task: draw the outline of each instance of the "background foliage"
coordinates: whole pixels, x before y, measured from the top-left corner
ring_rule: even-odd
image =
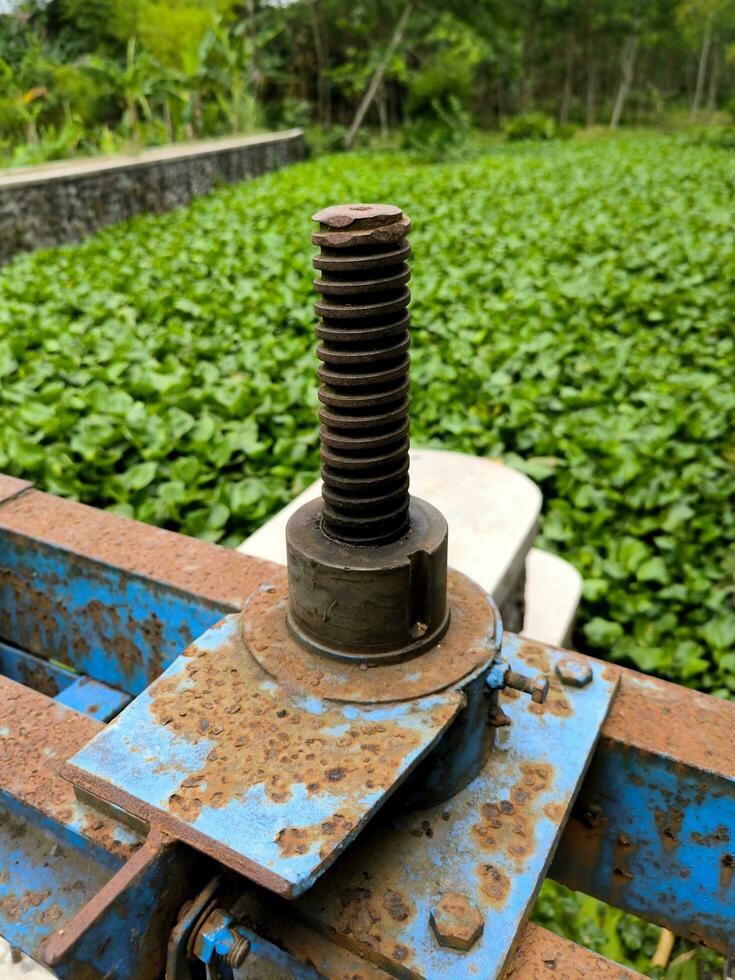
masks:
[[[367,113],[363,133],[438,148],[435,129],[454,145],[473,127],[501,130],[510,120],[509,135],[545,137],[583,125],[728,120],[735,105],[735,0],[521,0],[512,4],[491,0],[319,0],[0,0],[0,35],[0,163],[26,164],[53,158],[278,126],[308,125],[318,146],[340,145],[371,77],[385,58],[391,36],[406,12],[406,30],[390,56]]]
[[[574,563],[585,577],[584,633],[576,640],[595,652],[715,693],[735,692],[735,516],[731,506],[735,456],[735,387],[732,383],[735,247],[732,231],[735,167],[731,151],[681,138],[642,137],[505,146],[446,166],[394,154],[330,157],[218,192],[166,217],[141,217],[70,248],[20,257],[0,273],[0,470],[26,476],[51,491],[228,545],[240,540],[314,478],[317,470],[312,303],[307,217],[327,200],[399,199],[414,221],[413,436],[416,442],[506,459],[541,484],[545,498],[541,543]]]

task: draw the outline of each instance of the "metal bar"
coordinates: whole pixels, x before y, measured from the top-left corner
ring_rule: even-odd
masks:
[[[0,674],[53,698],[60,703],[103,722],[110,721],[131,699],[130,695],[57,664],[52,661],[48,661],[6,644],[0,643]]]
[[[133,522],[75,503],[29,490],[0,507],[0,638],[39,656],[60,661],[97,680],[132,694],[140,693],[195,638],[201,635],[225,613],[235,611],[273,565],[249,559],[239,553]]]
[[[723,953],[735,953],[735,753],[733,749],[735,705],[618,667],[621,686],[549,874],[555,879]]]
[[[40,658],[7,644],[0,642],[0,674],[50,697],[55,697],[73,682],[79,675],[71,669]]]
[[[55,697],[56,701],[84,714],[103,722],[107,722],[116,716],[131,700],[131,696],[114,688],[85,676],[79,676]]]
[[[58,774],[58,767],[105,727],[101,723],[60,704],[43,694],[0,676],[0,759],[2,778],[2,791],[8,799],[12,799],[64,827],[72,833],[126,860],[141,843],[141,835],[131,828],[128,821],[118,820],[113,810],[106,816],[77,799],[72,786]]]
[[[5,475],[0,474],[0,505],[16,497],[33,486],[30,482]]]
[[[597,980],[630,980],[644,976],[636,971],[631,970],[556,935],[534,924],[528,923],[520,936],[513,958],[504,975],[504,980],[547,980],[551,977],[558,977],[567,980],[574,978],[593,977]]]
[[[194,895],[212,869],[201,856],[153,829],[145,844],[94,896],[76,915],[53,934],[43,950],[43,959],[61,978],[93,980],[114,977],[135,977],[139,980],[157,980],[163,975],[168,937],[182,903]]]
[[[0,791],[0,932],[23,951],[37,958],[48,936],[70,918],[119,869],[140,843],[140,835],[110,815],[104,816],[76,799],[72,787],[58,775],[56,767],[104,726],[98,722],[61,705],[45,695],[0,676],[0,762],[3,782]]]

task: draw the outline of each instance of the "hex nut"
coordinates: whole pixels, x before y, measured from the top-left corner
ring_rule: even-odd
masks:
[[[534,703],[541,704],[545,703],[549,688],[549,681],[544,675],[539,675],[534,678],[532,686],[531,695],[532,700]]]
[[[564,685],[581,688],[589,684],[593,679],[593,673],[591,667],[583,661],[572,658],[565,658],[556,663],[555,672]]]
[[[433,907],[430,914],[430,922],[439,944],[443,946],[463,951],[470,950],[484,931],[484,920],[477,906],[469,902],[466,896],[456,893],[446,893]]]

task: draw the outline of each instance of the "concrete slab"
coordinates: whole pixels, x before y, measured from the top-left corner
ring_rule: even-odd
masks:
[[[13,957],[11,947],[4,939],[0,938],[0,977],[4,980],[47,980],[54,977],[53,973],[24,955],[20,953],[20,959],[16,961]]]
[[[579,572],[569,563],[556,555],[534,548],[529,552],[526,563],[525,610],[522,635],[549,645],[566,647],[570,645],[573,626],[582,592],[583,579]]]

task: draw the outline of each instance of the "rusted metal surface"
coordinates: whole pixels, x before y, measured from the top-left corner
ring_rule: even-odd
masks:
[[[243,598],[259,582],[258,575],[278,567],[226,549],[153,528],[29,489],[0,507],[0,639],[47,659],[55,659],[98,681],[133,694],[140,692],[192,641],[226,613],[238,609]]]
[[[319,976],[331,980],[386,980],[388,973],[331,941],[295,916],[293,908],[280,901],[273,901],[268,894],[248,888],[241,896],[236,907],[250,926],[261,936],[277,945],[305,966],[313,969]]]
[[[726,778],[735,778],[735,755],[732,750],[731,734],[735,727],[735,702],[730,702],[612,665],[607,665],[608,671],[617,673],[620,678],[620,691],[603,731],[603,737],[649,753],[665,755],[695,769],[706,770]]]
[[[78,801],[71,785],[58,774],[59,766],[104,728],[101,723],[61,705],[44,695],[0,675],[0,765],[3,792],[98,846],[121,858],[128,858],[140,844],[140,838],[130,828]]]
[[[0,792],[0,933],[13,945],[34,958],[39,958],[44,941],[56,929],[65,925],[68,920],[110,877],[121,864],[121,859],[30,808],[4,792]]]
[[[320,701],[270,678],[248,654],[240,640],[237,617],[232,616],[210,631],[73,759],[64,774],[90,792],[152,822],[278,893],[299,894],[334,860],[380,805],[436,742],[461,707],[462,696],[452,691],[411,703],[371,707]]]
[[[643,976],[637,972],[621,966],[574,943],[560,937],[530,922],[520,934],[516,949],[504,975],[504,980],[575,980],[579,978],[601,980],[634,980]]]
[[[616,679],[603,677],[604,668],[595,664],[595,682],[580,690],[565,691],[552,670],[561,653],[541,646],[524,657],[509,643],[508,659],[514,666],[548,670],[551,675],[549,698],[543,706],[524,699],[511,690],[500,698],[513,723],[498,730],[496,748],[474,782],[443,804],[412,813],[400,810],[400,797],[377,817],[350,848],[348,860],[336,864],[297,904],[298,909],[327,935],[385,969],[407,976],[495,977],[500,974],[521,931],[585,769],[616,687]],[[468,952],[440,947],[430,923],[431,908],[447,893],[459,893],[477,906],[485,922],[484,932]]]
[[[449,602],[451,610],[451,624],[443,640],[432,649],[422,654],[409,663],[386,664],[374,669],[318,657],[303,649],[289,633],[286,624],[287,584],[284,572],[278,572],[265,581],[245,605],[242,616],[243,636],[252,655],[267,672],[279,681],[296,683],[302,692],[328,700],[382,703],[418,698],[469,680],[488,668],[499,650],[500,624],[496,609],[480,587],[459,572],[449,570]]]
[[[131,696],[53,662],[31,655],[20,649],[0,642],[0,674],[55,699],[58,702],[103,722],[113,717],[131,700]]]
[[[735,887],[729,869],[735,853],[735,755],[732,748],[732,734],[735,729],[735,705],[608,665],[607,671],[621,676],[621,686],[550,872],[564,883],[725,953],[735,951]]]
[[[16,534],[29,541],[42,542],[57,549],[166,585],[215,604],[222,614],[239,608],[242,601],[276,566],[269,562],[247,556],[233,550],[150,526],[71,501],[45,494],[35,490],[30,490],[3,505],[0,511],[0,539],[5,534]],[[0,548],[0,567],[3,562]]]
[[[288,619],[290,628],[303,646],[332,659],[354,661],[370,666],[408,660],[433,647],[444,635],[450,620],[447,599],[447,524],[440,512],[419,498],[410,498],[410,529],[397,541],[372,546],[347,544],[330,539],[321,530],[321,500],[308,501],[290,518],[286,530],[289,595]]]
[[[168,938],[182,903],[193,895],[212,872],[211,867],[200,856],[153,829],[144,845],[94,896],[76,915],[50,937],[43,950],[43,959],[57,975],[68,980],[106,980],[111,977],[134,977],[138,980],[160,980],[165,966]]]
[[[0,506],[6,502],[16,497],[32,487],[32,483],[6,475],[0,474]]]

